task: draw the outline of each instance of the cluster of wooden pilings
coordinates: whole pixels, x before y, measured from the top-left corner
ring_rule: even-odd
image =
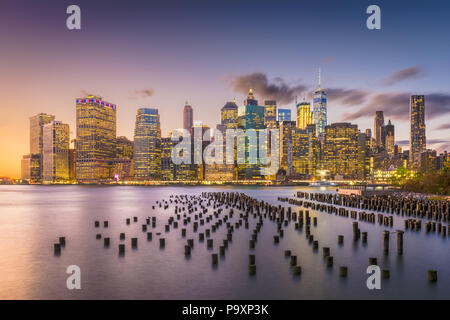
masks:
[[[144,238],[130,237],[129,246],[132,250],[137,250],[142,241],[159,243],[159,247],[162,251],[168,244],[165,234],[175,232],[181,235],[180,239],[185,242],[182,253],[186,259],[192,259],[195,246],[206,246],[206,250],[210,251],[210,264],[217,268],[232,244],[234,233],[240,229],[247,230],[249,251],[248,259],[248,275],[255,276],[257,271],[255,250],[261,228],[267,223],[276,226],[276,232],[273,236],[273,245],[282,247],[282,240],[288,227],[293,223],[298,234],[303,233],[307,242],[316,253],[322,248],[324,268],[333,268],[335,260],[329,247],[320,247],[319,233],[313,234],[319,226],[318,216],[309,214],[311,210],[327,213],[356,220],[352,224],[353,242],[368,243],[368,233],[360,230],[358,222],[378,223],[387,227],[393,227],[393,215],[386,216],[381,213],[351,210],[345,207],[367,210],[396,212],[400,208],[399,214],[403,214],[404,209],[415,217],[413,202],[397,202],[392,199],[357,199],[335,195],[298,192],[298,199],[278,198],[281,202],[289,203],[289,206],[277,205],[251,197],[243,193],[231,192],[204,192],[198,195],[172,195],[167,199],[159,199],[152,207],[152,211],[158,211],[157,215],[145,217],[140,224],[138,216],[124,218],[123,227],[117,238],[106,236],[109,225],[109,221],[103,221],[103,233],[99,221],[94,221],[94,227],[97,231],[95,237],[99,240],[103,239],[103,248],[110,248],[114,239],[118,239],[117,247],[119,256],[125,257],[127,228],[134,227],[141,231]],[[293,254],[296,248],[286,248],[283,253],[289,260],[290,269],[294,276],[300,276],[303,271],[297,255]],[[448,206],[432,204],[419,207],[444,221],[447,217]],[[432,223],[426,225],[427,231],[444,233],[447,229],[440,221],[437,225]],[[389,238],[392,233],[386,229],[383,233],[383,254],[389,254]],[[403,255],[403,231],[397,230],[397,253]],[[404,228],[417,230],[418,218],[410,219]],[[349,267],[344,265],[339,267],[339,275],[347,278]],[[55,244],[55,254],[60,254],[65,237],[60,237],[59,247]],[[344,235],[339,234],[336,241],[339,246],[344,246]],[[218,230],[226,229],[225,237],[220,240]],[[428,279],[437,279],[432,272]],[[300,206],[299,211],[294,211],[293,206]],[[255,228],[250,229],[250,221]]]
[[[393,227],[394,221],[394,214],[405,219],[405,231],[420,231],[422,226],[422,219],[429,220],[426,224],[426,232],[438,233],[443,237],[447,237],[450,222],[449,215],[450,202],[442,200],[414,199],[394,197],[388,195],[380,196],[371,196],[343,195],[319,193],[297,192],[297,197],[301,199],[278,198],[282,201],[314,209],[321,212],[334,213],[337,215],[371,223],[377,223],[384,226]],[[362,210],[371,210],[379,213],[352,210],[347,208],[356,208]]]

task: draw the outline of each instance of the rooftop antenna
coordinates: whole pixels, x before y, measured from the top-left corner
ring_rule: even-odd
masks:
[[[318,87],[320,92],[321,88],[321,70],[319,66],[318,76],[319,84],[318,82],[319,85]]]

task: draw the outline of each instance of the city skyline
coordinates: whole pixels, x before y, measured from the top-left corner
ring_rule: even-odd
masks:
[[[56,2],[51,6],[35,6],[33,17],[21,12],[19,3],[6,3],[1,22],[1,36],[8,44],[0,66],[4,70],[0,88],[0,135],[9,138],[0,140],[0,176],[20,177],[20,158],[28,152],[28,118],[40,112],[56,115],[56,119],[71,126],[71,139],[75,138],[74,98],[86,93],[99,95],[118,106],[117,136],[133,137],[135,115],[138,108],[156,108],[160,111],[162,135],[182,126],[182,109],[186,101],[194,108],[194,118],[213,128],[220,122],[220,109],[226,101],[236,100],[241,106],[249,87],[253,87],[260,101],[276,99],[278,108],[289,109],[296,115],[294,96],[313,104],[311,93],[317,90],[317,69],[321,68],[321,87],[327,92],[328,124],[345,121],[358,124],[359,129],[373,128],[373,114],[375,110],[383,110],[386,121],[390,119],[396,127],[396,142],[404,148],[409,145],[409,97],[413,94],[423,94],[427,97],[426,126],[427,147],[441,151],[449,149],[450,131],[447,119],[450,108],[450,98],[446,72],[449,62],[442,58],[442,52],[448,52],[449,44],[444,39],[446,25],[443,8],[434,4],[420,5],[383,4],[383,29],[378,33],[364,29],[366,2],[340,5],[327,1],[330,10],[323,11],[323,21],[319,27],[313,18],[320,6],[309,3],[286,3],[286,8],[280,12],[280,7],[269,3],[244,3],[237,8],[220,4],[199,3],[191,6],[180,3],[176,10],[163,4],[138,4],[124,14],[120,4],[108,4],[108,9],[102,8],[101,2],[93,4],[81,0],[80,5],[84,17],[82,31],[72,33],[63,27],[65,6]],[[244,18],[251,11],[257,20],[274,19],[279,23],[255,26]],[[12,26],[17,29],[14,39],[5,31]],[[427,21],[427,25],[415,25],[419,18]],[[421,43],[412,50],[410,44],[418,39]],[[302,25],[314,33],[301,31]],[[95,70],[96,77],[89,77],[91,70]],[[237,51],[232,55],[225,54],[231,49]],[[237,26],[230,25],[227,21],[235,21]],[[345,33],[345,46],[340,42]],[[320,54],[313,49],[319,45]],[[135,33],[137,37],[124,37]],[[207,25],[208,31],[201,30]],[[274,5],[278,11],[271,10]]]

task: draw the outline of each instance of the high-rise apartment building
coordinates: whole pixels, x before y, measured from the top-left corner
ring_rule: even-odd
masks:
[[[43,126],[43,180],[46,182],[68,182],[70,177],[69,157],[70,139],[70,132],[68,124],[64,124],[60,121],[53,121]]]
[[[262,165],[259,162],[259,132],[265,128],[264,121],[265,110],[263,106],[258,106],[258,101],[254,98],[252,89],[250,89],[248,98],[245,101],[243,106],[239,107],[238,112],[238,128],[243,130],[244,134],[237,139],[237,147],[238,161],[243,163],[238,164],[238,179],[242,180],[253,179],[265,179],[261,172]],[[256,139],[253,139],[247,134],[252,131],[256,134]],[[243,153],[243,160],[238,156],[241,152]],[[256,154],[256,159],[251,159],[252,154]]]
[[[374,119],[374,134],[376,143],[378,147],[384,147],[384,134],[383,130],[384,124],[384,118],[383,111],[376,111]]]
[[[36,115],[31,117],[30,118],[30,155],[39,155],[39,176],[36,180],[42,180],[43,176],[43,166],[42,162],[43,152],[43,129],[44,125],[52,122],[55,118],[55,116],[44,113],[40,113]],[[36,156],[30,158],[33,158],[34,164],[37,158]],[[34,171],[33,175],[36,173]]]
[[[183,110],[183,129],[187,130],[190,133],[193,126],[193,108],[186,101],[186,103]]]
[[[133,158],[134,172],[134,176],[135,180],[160,180],[161,164],[161,135],[160,118],[157,109],[151,108],[140,108],[137,112],[134,136]]]
[[[273,129],[277,128],[277,108],[276,101],[274,100],[266,100],[264,104],[265,111],[264,118],[264,122],[267,129]]]
[[[393,126],[390,120],[388,120],[388,124],[383,127],[383,134],[384,144],[386,151],[388,155],[393,156],[395,152],[395,137],[394,124]]]
[[[324,157],[325,167],[332,176],[341,176],[344,178],[356,178],[358,175],[358,126],[348,123],[333,123],[333,124],[326,126],[325,132],[324,149]]]
[[[425,120],[425,99],[424,95],[412,95],[410,98],[410,149],[409,153],[410,157],[409,161],[411,167],[416,168],[418,167],[421,153],[426,150],[426,143]]]
[[[80,98],[76,100],[76,121],[77,129],[75,145],[76,145],[76,178],[78,182],[96,182],[112,180],[111,172],[112,166],[116,153],[116,112],[117,106],[105,101],[100,97],[90,95],[84,98]]]

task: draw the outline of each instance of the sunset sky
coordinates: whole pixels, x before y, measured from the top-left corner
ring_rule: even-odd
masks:
[[[194,108],[194,120],[201,120],[213,128],[220,120],[220,108],[234,97],[241,106],[249,87],[253,87],[257,100],[276,99],[281,107],[291,108],[294,116],[294,98],[311,100],[311,91],[317,88],[318,68],[322,68],[322,88],[328,92],[328,123],[347,121],[358,124],[360,129],[373,128],[373,115],[376,110],[384,110],[386,123],[390,118],[395,126],[397,143],[407,149],[409,136],[409,94],[425,94],[426,106],[427,146],[441,151],[450,149],[450,25],[448,1],[424,1],[419,3],[403,1],[263,1],[244,0],[124,1],[39,1],[1,0],[0,8],[0,176],[20,177],[20,158],[29,151],[29,117],[40,112],[54,114],[56,118],[70,125],[72,138],[75,137],[75,99],[89,93],[102,96],[104,100],[118,105],[118,135],[124,135],[132,139],[136,112],[139,107],[156,107],[160,111],[163,135],[182,126],[182,108],[187,100]],[[66,7],[74,3],[81,7],[82,29],[71,31],[66,28]],[[367,30],[365,9],[373,3],[381,7],[381,30]]]

